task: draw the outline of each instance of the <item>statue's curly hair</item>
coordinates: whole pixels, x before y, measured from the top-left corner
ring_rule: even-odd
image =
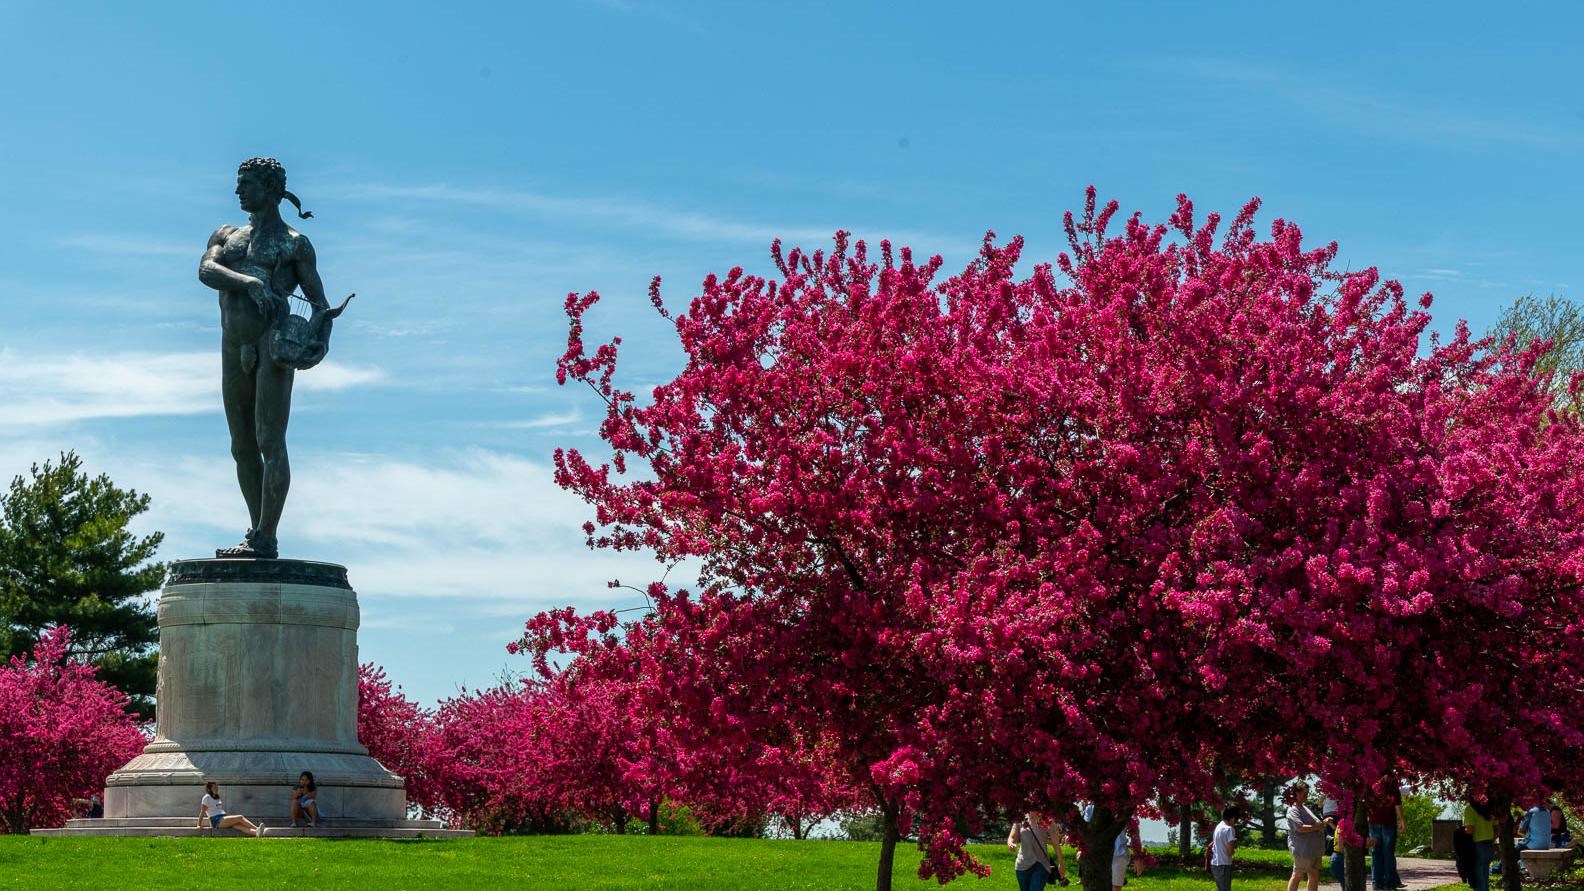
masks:
[[[248,173],[260,174],[273,191],[279,192],[281,196],[292,203],[297,210],[300,219],[307,219],[313,216],[312,212],[303,211],[299,198],[286,188],[286,173],[283,166],[278,160],[268,157],[255,157],[244,161],[238,167],[238,176]]]

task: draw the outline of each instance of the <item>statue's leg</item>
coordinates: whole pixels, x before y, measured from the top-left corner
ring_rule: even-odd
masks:
[[[273,550],[277,539],[277,529],[290,485],[290,472],[287,449],[285,441],[295,372],[289,368],[281,367],[268,358],[265,345],[261,344],[261,356],[256,374],[257,385],[254,424],[257,436],[257,446],[263,465],[261,508],[257,525],[256,544],[263,550]]]
[[[241,345],[222,340],[222,396],[238,481],[249,511],[250,529],[256,529],[260,520],[262,500],[263,464],[258,445],[258,438],[255,428],[255,375],[243,369],[241,357]]]

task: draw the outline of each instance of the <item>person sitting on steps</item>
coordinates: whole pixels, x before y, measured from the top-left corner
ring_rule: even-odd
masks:
[[[317,828],[322,825],[317,801],[317,787],[313,774],[307,770],[300,774],[297,786],[293,788],[290,809],[293,828],[298,826],[298,821],[305,818],[309,820],[312,827]]]
[[[266,828],[262,822],[255,824],[242,815],[227,815],[221,798],[218,783],[208,781],[205,785],[205,793],[201,800],[197,823],[198,829],[204,829],[206,821],[211,829],[233,828],[256,837],[263,837]]]

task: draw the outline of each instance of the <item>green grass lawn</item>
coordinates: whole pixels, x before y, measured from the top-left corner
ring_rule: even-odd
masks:
[[[669,837],[585,835],[403,841],[300,839],[255,839],[37,838],[0,835],[0,888],[54,889],[62,888],[125,889],[148,888],[261,889],[366,889],[507,888],[552,889],[673,889],[695,891],[754,889],[804,889],[869,891],[873,886],[878,844],[839,841],[783,841]],[[1283,891],[1290,864],[1285,851],[1240,850],[1235,891]],[[1130,891],[1207,891],[1214,888],[1207,871],[1159,865],[1129,882]],[[964,877],[951,884],[952,889],[1016,889],[1010,856],[1002,846],[974,846],[975,853],[993,868],[989,878]],[[915,878],[919,855],[915,847],[898,847],[897,889],[939,888],[938,884]]]

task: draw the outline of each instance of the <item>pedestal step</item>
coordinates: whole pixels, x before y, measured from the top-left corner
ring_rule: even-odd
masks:
[[[75,818],[68,821],[65,828],[130,828],[196,825],[195,818],[164,817],[110,818]],[[321,828],[389,828],[412,829],[446,829],[442,821],[431,819],[382,820],[378,819],[330,819],[326,818]],[[291,821],[287,814],[249,814],[244,815],[255,822],[261,819],[269,826],[289,827]]]
[[[292,828],[287,821],[272,826],[266,816],[264,838],[386,838],[407,839],[422,838],[441,839],[474,837],[474,831],[446,829],[438,820],[363,821],[343,821],[318,828]],[[235,829],[198,829],[194,821],[177,822],[167,818],[124,818],[120,819],[73,819],[64,828],[32,830],[31,835],[49,837],[94,836],[130,837],[183,837],[250,838]]]

